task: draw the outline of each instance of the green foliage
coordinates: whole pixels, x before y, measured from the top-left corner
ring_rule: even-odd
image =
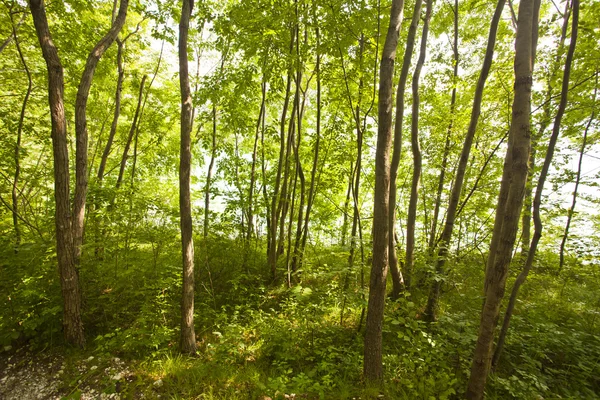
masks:
[[[55,270],[52,249],[48,249],[45,245],[29,244],[23,245],[19,253],[14,254],[11,244],[5,243],[1,246],[4,250],[0,255],[0,292],[2,296],[0,300],[0,345],[3,346],[30,341],[35,348],[42,348],[62,342],[61,326],[62,304],[60,293],[58,277]]]

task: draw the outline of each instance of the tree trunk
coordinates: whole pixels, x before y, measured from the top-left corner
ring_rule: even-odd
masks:
[[[266,75],[263,71],[263,79],[261,85],[261,104],[256,126],[254,144],[252,156],[252,162],[248,200],[248,227],[246,235],[246,241],[250,242],[254,228],[253,196],[256,176],[257,153],[260,130],[262,120],[265,116],[266,110]]]
[[[144,75],[140,83],[139,91],[138,96],[138,100],[134,116],[125,145],[123,153],[120,164],[120,168],[118,177],[116,183],[116,187],[118,190],[121,186],[123,179],[127,162],[129,152],[134,136],[140,113],[142,102],[142,98],[145,82],[148,76]]]
[[[80,347],[85,346],[85,340],[81,315],[81,294],[78,274],[74,260],[73,238],[71,227],[71,218],[69,176],[69,166],[66,123],[64,108],[64,79],[63,68],[56,48],[52,40],[44,7],[43,0],[29,0],[30,7],[37,35],[47,67],[49,104],[52,124],[52,136],[54,163],[55,209],[55,217],[57,248],[57,254],[63,302],[63,331],[65,339],[68,343]]]
[[[27,91],[23,100],[17,130],[17,135],[14,152],[15,169],[12,188],[12,208],[13,224],[15,232],[15,253],[19,252],[19,248],[21,241],[21,232],[19,224],[18,212],[19,208],[18,202],[19,196],[18,189],[20,174],[20,153],[22,136],[25,114],[29,98],[32,91],[32,78],[22,52],[17,34],[17,26],[15,26],[11,14],[12,33],[18,53],[20,59],[26,73],[28,81]]]
[[[522,207],[527,177],[531,137],[530,122],[532,74],[532,54],[534,30],[534,0],[522,0],[519,6],[519,17],[516,37],[514,69],[515,73],[514,96],[512,111],[512,119],[498,202],[494,227],[486,268],[485,289],[485,299],[475,351],[466,395],[468,399],[483,399],[485,385],[491,362],[494,333],[505,288],[506,279],[519,224],[519,219]]]
[[[397,180],[398,169],[401,156],[403,133],[403,119],[405,104],[405,93],[409,70],[414,49],[416,34],[421,14],[422,0],[417,0],[414,7],[413,14],[406,41],[407,41],[398,85],[396,95],[396,108],[393,145],[393,150],[390,173],[390,183],[389,200],[390,208],[388,225],[390,230],[389,237],[389,267],[391,272],[393,285],[392,294],[392,298],[397,298],[404,287],[404,279],[398,265],[398,259],[396,251],[396,230],[395,232],[396,218]],[[410,284],[410,277],[407,276],[408,280]]]
[[[575,186],[573,192],[571,207],[568,211],[567,220],[560,247],[559,254],[559,268],[556,275],[560,275],[564,266],[564,259],[565,247],[568,239],[569,231],[572,220],[575,210],[576,202],[578,194],[578,190],[581,179],[581,175],[583,156],[584,156],[587,143],[588,134],[590,127],[596,116],[596,110],[594,106],[592,113],[584,131],[583,141],[580,150],[578,165],[576,176]],[[594,100],[593,104],[596,104],[598,84],[598,73],[596,73],[596,84],[593,99]]]
[[[561,29],[561,34],[556,52],[556,56],[548,74],[547,89],[545,98],[543,102],[544,106],[544,111],[538,132],[532,136],[532,147],[530,161],[530,171],[535,171],[537,147],[537,143],[542,137],[551,120],[551,113],[553,94],[553,82],[556,73],[561,66],[561,57],[567,32],[568,24],[570,16],[570,0],[565,2],[565,10],[563,14],[563,21]],[[531,240],[531,229],[533,185],[533,172],[528,177],[527,186],[524,203],[524,209],[522,218],[521,259],[526,263]]]
[[[448,125],[440,170],[440,173],[435,201],[433,218],[431,222],[431,228],[428,246],[430,254],[434,253],[437,234],[437,228],[441,203],[441,199],[445,181],[445,177],[450,149],[451,137],[454,127],[456,98],[457,90],[458,66],[459,61],[458,46],[458,0],[455,0],[453,9],[454,17],[453,56],[453,76],[452,81],[453,85],[451,97],[450,110],[450,122]]]
[[[487,45],[482,68],[475,91],[470,121],[463,145],[450,197],[445,224],[440,238],[439,243],[436,265],[436,272],[439,276],[444,273],[445,266],[448,255],[448,248],[451,240],[456,218],[458,206],[460,201],[465,176],[478,121],[481,111],[481,106],[484,88],[492,64],[497,31],[503,8],[506,0],[498,0],[493,17],[491,22]],[[425,313],[427,320],[434,321],[436,317],[442,280],[434,280],[431,288]]]
[[[348,179],[348,183],[346,196],[343,209],[343,221],[341,229],[341,243],[342,247],[346,247],[346,242],[348,230],[348,220],[349,214],[348,212],[350,197],[352,190],[352,184],[354,180],[354,164],[352,159],[350,162],[350,167]]]
[[[266,120],[266,116],[262,118],[261,135],[261,165],[262,185],[263,199],[265,203],[266,212],[267,234],[267,254],[270,254],[271,232],[271,208],[269,202],[267,191],[267,184],[265,155],[264,148],[265,148],[264,141],[264,137]]]
[[[320,52],[320,34],[319,27],[315,26],[316,42],[316,63],[317,97],[317,101],[316,106],[317,110],[316,121],[316,140],[313,152],[313,161],[311,173],[311,180],[308,197],[303,231],[302,232],[301,257],[303,257],[305,252],[307,240],[310,216],[315,197],[316,179],[316,174],[318,165],[321,133],[321,87],[320,64],[321,57]],[[299,264],[299,268],[302,268],[302,258]]]
[[[19,21],[16,25],[15,27],[14,22],[12,19],[12,4],[16,4],[12,2],[10,7],[9,5],[9,14],[11,15],[12,29],[11,33],[0,45],[0,55],[4,50],[11,42],[14,38],[16,41],[16,32],[23,23],[27,14],[28,13],[22,12]]]
[[[542,235],[543,228],[540,213],[541,198],[545,182],[553,157],[560,130],[560,125],[567,105],[570,75],[577,39],[579,15],[579,0],[573,0],[572,7],[572,30],[569,48],[566,59],[559,106],[554,120],[552,133],[541,172],[538,181],[533,206],[534,234],[527,256],[526,262],[513,287],[492,361],[492,368],[495,369],[501,354],[518,294],[520,288],[525,281],[533,265],[535,255],[539,241]],[[587,129],[584,135],[584,147],[587,134]],[[577,186],[579,182],[579,174],[575,185]]]
[[[277,231],[279,219],[279,214],[282,207],[282,202],[278,200],[286,148],[286,138],[285,131],[287,112],[289,105],[289,99],[291,90],[292,72],[292,66],[290,66],[288,72],[286,90],[284,97],[284,102],[280,122],[280,150],[276,178],[272,200],[271,209],[270,228],[270,240],[268,248],[268,264],[271,271],[272,279],[276,280],[277,258],[278,254],[277,249]],[[289,51],[292,55],[295,40],[294,29],[292,31]]]
[[[193,109],[189,78],[188,63],[188,38],[189,22],[193,5],[193,0],[183,0],[181,16],[179,27],[179,61],[181,104],[181,132],[179,178],[180,194],[179,198],[180,212],[180,223],[182,243],[183,275],[182,295],[180,345],[181,352],[191,354],[196,353],[196,344],[194,326],[194,251],[192,231],[191,200],[190,188],[191,174],[191,132],[193,123],[192,116]]]
[[[82,249],[87,191],[88,183],[88,154],[87,109],[87,102],[96,66],[104,53],[117,37],[125,23],[128,5],[128,0],[121,0],[118,13],[110,29],[96,45],[89,55],[81,78],[77,93],[75,107],[76,153],[76,183],[74,196],[73,215],[73,233],[74,259],[76,266],[79,266]]]
[[[123,42],[117,39],[117,64],[118,72],[117,83],[115,93],[115,107],[109,135],[101,159],[97,174],[97,179],[100,186],[103,179],[108,157],[110,153],[117,129],[119,116],[120,116],[121,104],[121,98],[122,86],[124,78],[124,71],[122,58],[123,56]]]
[[[349,271],[351,270],[354,264],[354,257],[357,240],[357,233],[360,217],[359,200],[361,176],[362,172],[362,161],[363,139],[364,133],[361,126],[360,120],[363,80],[362,81],[362,74],[360,80],[359,78],[358,96],[355,114],[354,114],[357,138],[356,140],[357,146],[357,154],[354,178],[354,185],[352,190],[353,208],[353,216],[350,241],[350,252],[348,264]],[[362,70],[364,49],[364,34],[361,34],[359,49],[359,68]],[[347,290],[345,286],[344,291]]]
[[[422,157],[418,135],[419,131],[419,106],[420,102],[419,91],[419,85],[420,73],[425,59],[430,16],[431,17],[432,0],[428,0],[425,20],[422,35],[419,58],[413,75],[412,86],[413,99],[412,106],[411,131],[411,147],[413,155],[413,171],[407,221],[406,250],[406,259],[405,263],[407,282],[407,286],[410,288],[414,267],[416,215],[418,200],[418,196],[422,166]]]
[[[301,261],[300,247],[301,243],[303,222],[303,216],[305,201],[305,193],[306,181],[300,157],[300,148],[302,141],[302,121],[306,98],[306,92],[303,92],[301,88],[303,76],[303,65],[300,53],[300,48],[299,39],[300,41],[298,7],[296,1],[296,13],[297,25],[296,34],[296,53],[297,63],[296,84],[297,88],[295,98],[297,105],[296,109],[297,135],[296,146],[292,142],[292,147],[294,152],[295,162],[296,178],[300,178],[300,201],[298,205],[298,212],[294,245],[291,269],[295,276],[298,271],[298,266]],[[307,32],[305,29],[304,45],[307,45]],[[302,102],[299,100],[302,91]]]
[[[286,141],[283,172],[283,179],[281,187],[281,191],[279,207],[277,212],[279,216],[279,235],[277,245],[277,255],[284,254],[285,248],[286,234],[285,223],[288,211],[290,208],[291,202],[294,198],[292,195],[292,191],[287,188],[291,185],[291,154],[293,146],[296,126],[295,122],[298,105],[296,101],[294,100],[291,114],[288,126],[288,133]],[[296,179],[296,171],[294,168],[294,179]],[[296,87],[296,91],[299,91],[298,87]]]
[[[369,296],[364,347],[364,358],[363,373],[366,380],[373,383],[381,383],[383,379],[382,348],[382,330],[389,251],[389,220],[390,206],[389,201],[390,179],[390,151],[392,135],[392,90],[395,59],[404,2],[400,0],[393,0],[391,5],[390,22],[387,33],[380,66],[380,78],[378,100],[378,134],[377,138],[373,226],[373,262],[371,271]]]

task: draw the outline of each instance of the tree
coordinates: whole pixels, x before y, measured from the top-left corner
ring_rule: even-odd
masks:
[[[53,42],[49,29],[43,0],[30,0],[30,6],[38,38],[47,67],[48,73],[48,90],[49,102],[52,125],[52,138],[54,161],[55,213],[57,252],[63,302],[63,331],[66,342],[82,348],[85,344],[85,340],[81,318],[81,292],[78,273],[75,264],[71,220],[69,177],[69,165],[67,145],[67,134],[64,103],[64,78],[63,69],[57,49]]]
[[[405,92],[408,75],[415,43],[416,35],[421,14],[422,0],[417,0],[414,7],[413,14],[406,41],[406,45],[401,72],[396,95],[396,107],[393,146],[393,151],[391,163],[390,190],[390,197],[389,201],[392,207],[389,217],[390,240],[389,249],[390,268],[392,273],[393,283],[392,297],[397,297],[402,289],[404,281],[399,268],[395,241],[396,202],[397,190],[396,181],[401,155],[403,135],[403,124],[405,104]],[[410,286],[410,277],[404,277],[408,280],[407,284]]]
[[[533,204],[534,235],[527,254],[527,258],[522,271],[517,278],[513,287],[500,332],[492,361],[492,367],[496,366],[500,357],[518,294],[520,288],[525,281],[533,265],[534,259],[539,241],[542,235],[542,222],[540,214],[540,208],[544,186],[552,161],[560,130],[562,120],[567,104],[571,70],[577,41],[579,17],[579,0],[573,0],[572,7],[572,27],[570,44],[566,59],[559,106],[554,120],[552,133],[536,188],[536,193]],[[587,129],[584,134],[583,149],[585,146],[585,138],[587,134]],[[579,176],[576,181],[576,188],[579,181]]]
[[[530,120],[533,51],[532,53],[534,31],[535,1],[531,0],[522,0],[519,6],[519,17],[516,36],[514,69],[515,77],[514,89],[515,93],[512,109],[512,120],[496,212],[493,234],[486,266],[485,283],[485,298],[479,330],[478,338],[474,354],[467,391],[467,399],[483,399],[486,380],[491,366],[492,350],[495,328],[504,291],[522,207],[527,176],[531,137]]]
[[[373,241],[373,261],[370,278],[370,286],[365,337],[363,374],[368,382],[380,382],[383,378],[382,351],[382,336],[383,314],[385,302],[385,285],[388,268],[389,242],[389,231],[388,227],[390,208],[389,200],[390,180],[390,171],[389,160],[392,135],[392,85],[394,70],[394,65],[404,2],[400,0],[394,0],[391,5],[390,22],[385,41],[380,67],[379,99],[378,110],[378,131],[376,155],[376,172],[374,206]]]
[[[420,148],[419,135],[419,107],[420,103],[419,90],[419,82],[421,70],[425,60],[429,27],[433,4],[432,0],[427,0],[427,7],[422,34],[419,57],[413,74],[412,85],[412,91],[413,97],[411,119],[411,146],[413,157],[413,170],[410,197],[408,209],[406,244],[406,270],[408,278],[408,285],[410,288],[410,277],[412,276],[414,267],[415,235],[416,216],[422,167],[422,153]]]
[[[501,17],[505,2],[504,0],[498,0],[493,17],[491,22],[483,64],[477,83],[468,130],[466,134],[453,184],[443,230],[439,240],[438,251],[436,263],[436,274],[443,274],[449,252],[448,251],[454,228],[455,221],[462,193],[462,189],[464,182],[471,150],[481,112],[481,106],[485,84],[491,68],[499,21]],[[435,279],[432,284],[425,313],[426,317],[429,321],[434,321],[436,317],[442,281],[441,279]]]
[[[179,193],[180,223],[182,247],[183,275],[181,313],[180,350],[184,353],[192,354],[196,352],[196,342],[194,326],[194,249],[192,233],[191,197],[190,189],[191,175],[191,132],[193,123],[192,118],[193,109],[188,70],[188,41],[189,23],[193,5],[193,0],[183,0],[179,29],[179,59],[181,103],[181,126],[179,180]]]

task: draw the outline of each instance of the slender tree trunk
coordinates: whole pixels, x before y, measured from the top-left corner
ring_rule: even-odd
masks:
[[[596,109],[594,105],[592,113],[584,131],[584,134],[579,155],[578,167],[576,175],[575,186],[573,191],[571,207],[568,209],[567,220],[561,242],[559,253],[559,268],[556,275],[560,275],[564,266],[564,255],[570,227],[575,210],[576,202],[578,195],[578,190],[581,179],[582,164],[583,158],[587,144],[588,133],[592,123],[595,119],[596,115]],[[596,73],[596,84],[593,99],[594,100],[593,104],[596,104],[598,84],[598,73]],[[578,4],[578,0],[573,0],[577,1]]]
[[[452,80],[453,84],[450,107],[450,122],[448,125],[440,170],[440,173],[435,201],[433,218],[431,222],[431,228],[428,245],[430,254],[434,253],[437,234],[437,228],[441,203],[442,194],[444,186],[447,166],[450,149],[451,136],[454,128],[457,87],[459,57],[458,50],[458,0],[455,0],[453,9],[454,17],[453,55],[453,76]]]
[[[513,287],[492,361],[492,368],[495,369],[502,352],[511,317],[514,309],[520,288],[525,281],[533,265],[535,255],[539,241],[542,235],[543,228],[540,213],[541,198],[546,178],[553,159],[554,152],[560,131],[561,122],[567,105],[570,75],[577,40],[579,15],[579,0],[573,0],[572,7],[572,30],[569,48],[566,59],[559,106],[554,120],[552,133],[541,172],[537,183],[535,199],[533,205],[534,235],[527,255],[527,259],[522,271],[517,278]],[[584,134],[584,143],[581,152],[582,155],[587,135],[587,128]],[[576,181],[576,187],[579,183],[579,174]]]
[[[293,146],[296,126],[295,122],[298,104],[294,99],[291,115],[288,126],[288,131],[284,161],[283,181],[281,187],[280,206],[278,211],[279,219],[279,234],[277,246],[277,255],[284,254],[285,241],[286,237],[285,228],[285,222],[292,198],[292,191],[287,188],[290,186],[292,172],[291,169],[291,154]],[[294,179],[296,179],[296,168],[293,169]],[[295,91],[299,91],[298,86]]]
[[[291,91],[291,86],[293,66],[290,66],[288,72],[286,90],[284,97],[284,102],[280,122],[280,150],[276,177],[271,207],[270,238],[268,249],[268,263],[271,271],[272,279],[275,280],[277,275],[277,258],[278,254],[277,247],[277,230],[279,219],[279,214],[283,205],[281,201],[278,201],[286,148],[286,136],[285,131],[287,112],[289,105],[289,99]],[[294,29],[292,31],[289,51],[292,55],[295,40]]]
[[[254,144],[252,156],[252,162],[248,200],[248,227],[245,241],[250,242],[254,228],[253,201],[254,189],[256,177],[257,151],[261,124],[266,112],[266,73],[263,73],[263,79],[261,85],[261,104],[256,126]]]
[[[296,276],[298,272],[298,267],[301,263],[302,255],[300,251],[303,224],[306,186],[306,181],[302,166],[300,155],[300,149],[302,141],[302,122],[306,98],[306,92],[303,92],[302,104],[300,106],[300,96],[303,71],[303,64],[300,56],[299,39],[299,30],[298,28],[296,42],[296,53],[298,61],[297,82],[298,87],[297,100],[298,104],[297,109],[297,137],[296,144],[294,148],[295,164],[297,176],[300,180],[300,202],[298,206],[298,213],[292,263],[292,271]],[[305,46],[307,39],[307,33],[305,30]],[[307,89],[308,91],[308,82]]]
[[[495,147],[486,158],[468,194],[464,198],[460,204],[455,214],[454,219],[459,217],[472,196],[478,190],[480,181],[485,175],[485,173],[489,164],[492,160],[497,152],[508,137],[511,129],[509,129],[496,145]],[[471,170],[474,163],[474,157],[473,157],[468,169]],[[442,239],[439,237],[438,242]]]
[[[404,278],[408,279],[406,284],[410,285],[410,276],[403,277],[398,265],[398,259],[396,251],[396,232],[395,228],[396,222],[397,180],[398,169],[401,157],[403,134],[403,120],[405,105],[405,93],[412,56],[414,50],[415,40],[421,14],[422,0],[417,0],[414,7],[413,14],[406,41],[406,46],[398,85],[396,95],[396,108],[392,158],[391,163],[389,201],[390,206],[389,221],[388,223],[390,231],[389,238],[389,267],[391,272],[393,285],[392,294],[392,298],[397,298],[400,293],[403,289],[405,283]]]
[[[469,125],[465,138],[454,180],[450,197],[445,224],[439,241],[438,252],[436,264],[436,272],[439,276],[444,273],[445,266],[448,255],[448,249],[452,235],[457,215],[457,211],[461,196],[471,150],[481,110],[481,106],[485,84],[492,64],[497,32],[499,23],[506,0],[498,0],[491,23],[483,65],[478,80],[475,92]],[[425,313],[427,320],[431,321],[435,320],[437,311],[442,280],[434,280],[431,288]]]
[[[344,204],[343,213],[343,221],[341,231],[341,244],[343,248],[346,244],[348,229],[348,219],[349,215],[348,211],[350,198],[352,190],[352,184],[354,180],[354,164],[352,159],[350,162],[350,167],[348,179],[348,184],[346,196]]]
[[[320,33],[319,28],[317,25],[315,29],[316,39],[316,64],[317,96],[317,102],[316,106],[317,110],[316,121],[316,139],[313,151],[313,161],[311,173],[311,180],[308,197],[304,226],[302,234],[301,255],[303,257],[305,252],[309,226],[310,215],[315,196],[316,178],[319,156],[321,132],[321,87],[320,64],[321,57],[320,52]],[[302,268],[302,261],[300,261],[299,268]]]
[[[145,82],[148,76],[144,75],[141,80],[139,89],[138,98],[136,109],[134,116],[125,145],[123,153],[120,164],[119,174],[116,183],[116,188],[118,189],[121,187],[124,176],[126,166],[130,148],[133,141],[135,132],[139,117],[142,103],[143,96],[143,91]]]
[[[212,113],[213,126],[212,129],[211,156],[207,172],[205,188],[204,214],[203,229],[203,236],[206,241],[208,234],[209,228],[210,206],[210,193],[212,181],[212,176],[216,155],[216,142],[217,120],[217,114],[216,105],[213,104]]]
[[[13,224],[15,232],[15,253],[19,252],[19,248],[21,241],[21,232],[19,224],[19,206],[18,201],[19,197],[18,188],[21,168],[20,163],[20,153],[22,136],[25,114],[29,98],[32,91],[32,79],[31,74],[23,55],[17,35],[17,27],[12,20],[12,16],[11,14],[12,32],[18,54],[27,76],[28,82],[27,90],[23,100],[18,125],[14,153],[15,169],[12,188],[12,208]]]
[[[407,286],[410,288],[414,267],[416,215],[418,200],[418,196],[422,166],[422,157],[418,135],[419,111],[420,100],[419,93],[419,85],[420,73],[425,59],[430,16],[431,16],[432,0],[428,0],[425,20],[423,28],[420,50],[420,54],[413,74],[412,87],[413,98],[412,107],[411,132],[411,147],[413,155],[413,171],[407,221],[406,250],[406,260],[405,264],[407,280]]]
[[[344,282],[342,288],[342,293],[343,297],[340,315],[340,325],[343,324],[346,301],[346,294],[349,286],[350,278],[350,274],[353,268],[357,243],[360,244],[361,255],[364,253],[362,239],[357,237],[359,233],[360,223],[360,213],[359,202],[360,186],[362,170],[362,162],[363,140],[364,132],[360,122],[363,84],[362,74],[359,79],[357,104],[354,108],[348,82],[348,77],[345,70],[343,54],[339,47],[341,64],[343,69],[349,106],[352,112],[355,125],[356,135],[357,152],[355,168],[352,177],[353,181],[350,186],[353,203],[353,213],[348,262],[348,268],[344,276]],[[365,38],[362,32],[359,41],[359,70],[363,69],[363,61]]]
[[[26,12],[22,12],[19,20],[17,24],[15,25],[13,20],[12,19],[12,12],[13,14],[12,8],[14,3],[11,3],[11,4],[8,11],[11,16],[12,30],[10,35],[0,44],[0,55],[4,50],[12,41],[14,38],[16,41],[16,32],[20,27],[23,23],[27,14]]]
[[[527,178],[531,136],[530,124],[533,48],[534,36],[534,19],[535,11],[534,0],[522,0],[519,5],[519,17],[516,37],[514,69],[515,73],[514,96],[511,126],[494,227],[486,268],[485,299],[477,341],[466,395],[468,399],[483,399],[485,386],[491,363],[494,333],[505,288],[506,279],[518,228]]]
[[[114,138],[116,134],[121,107],[121,98],[122,86],[124,78],[124,71],[122,57],[123,59],[123,42],[117,39],[117,64],[118,72],[117,83],[115,93],[115,107],[109,135],[108,139],[103,152],[97,174],[97,179],[100,186],[102,182],[109,154],[110,154]]]
[[[390,179],[390,151],[392,136],[392,100],[394,65],[401,21],[402,20],[403,0],[393,0],[391,5],[390,20],[383,51],[380,67],[380,78],[378,100],[378,131],[376,157],[373,233],[373,262],[371,271],[369,296],[364,347],[364,359],[363,372],[365,379],[369,382],[380,384],[383,380],[382,347],[382,331],[385,296],[386,280],[388,268],[389,247]]]
[[[179,42],[178,46],[181,100],[181,132],[179,178],[180,193],[179,197],[183,268],[182,302],[181,309],[182,313],[180,339],[180,352],[191,354],[196,353],[196,345],[194,325],[194,251],[192,225],[190,183],[191,179],[191,132],[193,123],[192,116],[193,109],[189,78],[188,63],[188,40],[189,22],[192,12],[193,0],[183,0],[179,30]]]
[[[535,171],[537,148],[537,143],[542,137],[551,120],[551,113],[553,94],[553,82],[557,71],[561,66],[561,57],[567,32],[570,15],[571,0],[567,0],[565,4],[565,9],[563,15],[563,21],[561,29],[561,34],[556,52],[556,56],[548,74],[547,89],[544,101],[544,111],[538,132],[532,136],[532,146],[530,164],[530,173],[528,177],[527,186],[524,203],[524,209],[522,217],[521,258],[525,264],[527,259],[531,241],[531,228],[532,208],[533,202],[532,198],[533,194],[533,172]]]
[[[288,223],[287,228],[287,234],[282,233],[282,237],[287,240],[286,262],[285,263],[287,271],[287,279],[288,287],[292,287],[292,270],[290,262],[291,242],[291,234],[293,222],[295,203],[296,205],[296,194],[298,175],[298,171],[295,167],[294,181],[293,179],[292,190],[288,201],[290,205],[290,214]],[[292,142],[294,139],[292,136]]]
[[[52,40],[44,7],[43,0],[29,0],[30,7],[37,35],[47,67],[49,104],[52,124],[52,138],[54,159],[55,213],[57,252],[63,302],[63,331],[65,340],[69,343],[82,348],[85,344],[85,340],[81,315],[81,293],[78,274],[75,266],[71,220],[69,177],[69,166],[66,123],[64,108],[64,75],[57,49]]]
[[[261,130],[261,163],[262,185],[263,199],[265,203],[266,212],[267,234],[267,254],[270,254],[271,232],[271,208],[269,202],[267,191],[267,186],[266,167],[264,138],[266,118],[266,108],[264,109],[265,115],[263,116]]]
[[[96,67],[103,54],[115,40],[125,23],[128,5],[128,0],[121,0],[118,13],[110,29],[96,45],[89,55],[81,78],[77,93],[75,108],[76,152],[76,174],[73,213],[73,234],[74,256],[75,265],[79,267],[83,241],[86,202],[88,182],[88,154],[87,109],[87,102]]]

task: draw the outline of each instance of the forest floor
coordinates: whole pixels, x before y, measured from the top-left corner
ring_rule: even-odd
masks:
[[[136,378],[126,363],[116,357],[106,360],[91,356],[83,360],[58,354],[54,352],[31,352],[24,348],[0,353],[0,400],[6,400],[69,399],[73,398],[85,400],[98,399],[121,399],[121,392],[125,391]],[[147,396],[130,396],[127,398],[142,398]],[[154,386],[160,386],[162,382],[156,381]],[[161,398],[158,393],[155,398]]]

